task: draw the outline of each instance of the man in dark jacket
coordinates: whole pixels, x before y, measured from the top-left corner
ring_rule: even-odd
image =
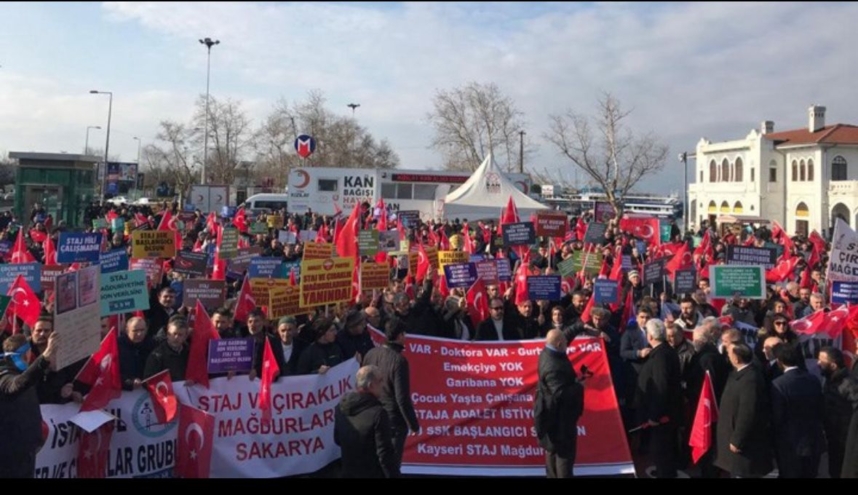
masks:
[[[707,371],[710,376],[715,394],[716,403],[720,398],[729,372],[729,367],[718,351],[711,335],[705,327],[698,327],[694,329],[692,342],[695,352],[689,363],[686,378],[686,391],[687,402],[692,409],[692,417],[688,420],[693,422],[693,411],[696,411]],[[709,449],[698,461],[702,478],[719,478],[719,471],[712,465],[715,456],[714,449]],[[683,444],[687,446],[690,435],[690,427],[688,434],[683,440]],[[715,429],[716,423],[711,428]]]
[[[170,287],[163,287],[157,292],[157,296],[150,299],[150,309],[145,311],[144,315],[148,324],[149,330],[154,337],[164,328],[165,330],[171,316],[176,314],[175,306],[176,300],[176,293],[174,289]]]
[[[534,421],[539,443],[546,451],[546,469],[548,478],[572,478],[577,449],[577,422],[583,411],[584,390],[566,354],[568,344],[561,330],[553,329],[547,333],[545,347],[539,356],[537,393],[534,403]]]
[[[490,317],[479,324],[476,331],[476,341],[520,340],[522,338],[516,328],[514,319],[511,315],[507,315],[507,306],[501,297],[492,297],[489,302]]]
[[[342,350],[343,356],[348,359],[357,355],[359,363],[370,349],[374,348],[374,344],[367,329],[367,321],[365,313],[361,310],[351,311],[346,317],[344,327],[338,331],[336,338],[336,342]]]
[[[420,428],[418,419],[413,406],[410,390],[410,373],[408,361],[402,354],[406,337],[406,328],[400,320],[393,318],[387,322],[385,332],[387,341],[385,345],[371,349],[366,355],[363,362],[365,366],[374,365],[379,368],[384,379],[382,394],[380,399],[389,417],[391,424],[397,467],[401,465],[406,437],[409,430],[416,434]]]
[[[153,350],[148,357],[144,371],[144,376],[148,378],[166,369],[170,375],[171,381],[175,382],[185,380],[185,375],[189,358],[190,350],[187,342],[189,330],[186,320],[177,317],[171,319],[167,326],[166,339]]]
[[[36,454],[43,443],[42,432],[42,417],[36,390],[36,385],[50,365],[55,356],[58,340],[58,335],[52,333],[48,339],[47,347],[31,365],[27,365],[25,355],[29,347],[26,337],[21,334],[10,336],[3,344],[4,357],[0,363],[0,433],[3,439],[0,455],[0,479],[13,478],[31,478],[35,475]]]
[[[666,341],[666,331],[664,323],[657,319],[651,319],[645,324],[648,342],[652,349],[642,367],[638,378],[635,402],[638,420],[651,428],[651,446],[656,467],[655,476],[659,478],[675,478],[677,474],[678,425],[682,420],[682,392],[680,380],[680,366],[678,354]]]
[[[399,466],[396,460],[389,418],[379,399],[382,393],[383,379],[381,372],[375,365],[361,367],[356,374],[356,391],[345,395],[335,410],[334,442],[341,447],[342,478],[391,478],[399,476]]]
[[[823,427],[824,401],[820,381],[814,376],[799,368],[799,362],[804,359],[798,346],[780,345],[775,347],[775,355],[784,374],[773,381],[771,387],[772,423],[775,442],[775,452],[780,478],[813,478],[817,477],[820,458],[825,447]]]
[[[252,380],[262,376],[262,369],[265,344],[266,338],[269,342],[280,372],[275,379],[275,381],[285,374],[283,370],[287,370],[287,364],[284,357],[282,344],[280,338],[274,336],[268,333],[265,328],[265,316],[261,309],[255,308],[249,312],[247,320],[249,336],[254,339],[254,344],[252,368],[249,374]]]
[[[716,438],[717,451],[715,465],[728,472],[734,478],[763,477],[773,469],[769,439],[769,418],[771,414],[764,376],[752,365],[753,353],[745,343],[739,343],[729,347],[729,359],[735,370],[729,377],[721,398]]]
[[[144,377],[145,366],[149,355],[156,345],[154,338],[148,334],[146,321],[139,317],[132,317],[127,321],[125,331],[118,335],[119,364],[123,390],[134,390],[140,388]]]
[[[848,431],[850,421],[854,415],[854,411],[858,404],[858,382],[849,376],[849,371],[846,366],[843,353],[839,348],[826,346],[821,349],[818,356],[818,364],[825,381],[823,392],[825,408],[824,421],[824,428],[828,446],[829,472],[830,478],[840,478],[842,469]]]

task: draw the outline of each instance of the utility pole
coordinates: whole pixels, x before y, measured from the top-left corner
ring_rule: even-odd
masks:
[[[210,68],[211,50],[212,46],[219,44],[219,40],[213,40],[207,37],[207,38],[199,40],[199,43],[205,45],[207,48],[208,53],[207,58],[207,75],[206,96],[204,140],[204,157],[201,169],[201,184],[206,184],[206,173],[208,144],[208,125],[209,111],[210,89]]]
[[[523,129],[519,132],[520,136],[520,142],[519,165],[519,173],[524,173],[523,160],[523,140],[526,133]]]

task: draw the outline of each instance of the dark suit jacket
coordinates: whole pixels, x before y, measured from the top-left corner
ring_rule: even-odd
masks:
[[[480,323],[477,329],[475,341],[498,341],[497,332],[491,318],[491,317]],[[502,333],[504,341],[512,341],[521,340],[523,337],[519,334],[518,329],[512,319],[505,316],[503,322],[503,326]]]
[[[771,389],[772,411],[772,424],[774,431],[775,444],[779,460],[788,456],[810,457],[817,458],[825,448],[823,421],[824,415],[824,398],[821,383],[818,378],[801,369],[788,371],[773,381]]]
[[[544,434],[538,438],[541,446],[550,452],[574,458],[577,442],[577,421],[583,410],[583,386],[577,382],[577,376],[566,354],[545,347],[541,353],[538,362],[538,376],[537,397],[535,401],[534,420],[537,424],[541,423],[546,426]],[[540,402],[546,406],[543,408],[536,407]]]
[[[652,350],[642,367],[638,378],[635,404],[641,423],[648,420],[659,422],[665,417],[676,426],[682,421],[682,393],[679,358],[677,352],[665,342]]]
[[[773,469],[768,430],[771,410],[766,392],[765,380],[762,373],[751,364],[741,370],[730,374],[721,398],[716,438],[717,451],[714,465],[735,475],[745,477],[763,477]],[[737,454],[731,452],[729,448],[730,443],[742,451]]]

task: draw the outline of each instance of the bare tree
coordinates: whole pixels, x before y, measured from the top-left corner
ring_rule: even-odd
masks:
[[[251,121],[241,107],[241,102],[230,99],[222,101],[210,96],[209,106],[208,129],[208,162],[206,168],[208,183],[217,184],[232,184],[235,179],[237,170],[243,161],[252,156],[254,148],[254,133],[251,128]],[[205,96],[201,96],[197,102],[197,108],[193,121],[194,128],[200,131],[205,131]],[[201,150],[204,143],[204,132],[194,132],[193,143]]]
[[[623,110],[619,101],[608,92],[598,101],[598,114],[591,119],[568,109],[566,115],[550,115],[550,132],[543,136],[576,166],[581,168],[594,182],[604,190],[608,201],[618,216],[622,215],[622,198],[646,175],[656,173],[664,167],[668,149],[652,132],[636,137],[627,126],[625,120],[631,112]]]
[[[516,107],[512,99],[502,94],[500,90],[494,83],[486,84],[472,82],[463,88],[457,88],[447,91],[439,90],[433,100],[434,110],[426,116],[435,129],[435,134],[431,146],[443,153],[446,169],[472,171],[478,167],[488,153],[492,153],[493,159],[503,169],[510,172],[518,169],[521,133],[524,127],[523,114]],[[525,156],[533,152],[533,146],[528,141],[525,148]]]
[[[377,141],[365,128],[359,125],[356,119],[336,114],[325,106],[326,101],[321,91],[311,91],[306,100],[291,104],[281,98],[256,134],[256,145],[257,169],[262,173],[274,178],[277,186],[284,185],[290,169],[296,167],[386,168],[398,167],[399,159],[386,140]],[[295,138],[301,134],[311,135],[316,141],[316,150],[307,160],[296,155],[294,147]]]
[[[160,131],[156,135],[156,140],[165,143],[162,145],[150,144],[144,147],[142,155],[141,171],[145,172],[144,189],[154,188],[163,183],[174,188],[177,193],[183,196],[187,194],[191,185],[199,182],[200,178],[199,166],[201,161],[201,156],[198,149],[189,147],[198,137],[199,131],[193,128],[189,129],[183,124],[170,121],[160,121]]]

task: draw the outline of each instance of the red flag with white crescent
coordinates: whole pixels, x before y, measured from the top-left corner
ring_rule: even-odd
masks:
[[[114,421],[108,421],[90,433],[82,431],[78,449],[77,466],[77,477],[83,479],[101,479],[107,477],[109,457],[110,444],[114,427]]]
[[[213,445],[215,420],[214,416],[194,407],[179,404],[179,425],[176,463],[175,468],[175,474],[180,478],[210,478],[210,473],[212,449]]]
[[[164,424],[170,422],[174,419],[177,412],[178,404],[174,392],[169,370],[165,369],[142,382],[149,393],[151,402],[159,424]]]

